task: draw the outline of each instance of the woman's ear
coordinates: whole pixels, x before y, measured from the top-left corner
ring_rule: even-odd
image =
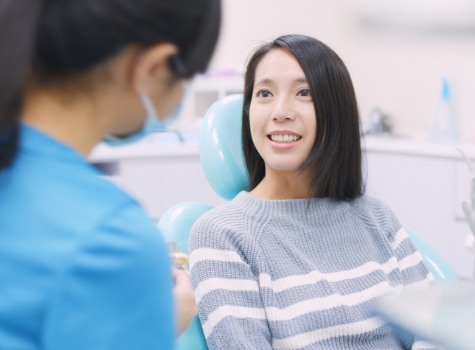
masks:
[[[169,62],[171,57],[177,54],[178,50],[176,46],[170,43],[160,43],[146,49],[137,51],[137,54],[131,68],[131,83],[132,87],[136,93],[146,92],[151,93],[151,89],[157,87],[157,82],[161,80],[164,81],[170,80],[173,73],[170,70]]]

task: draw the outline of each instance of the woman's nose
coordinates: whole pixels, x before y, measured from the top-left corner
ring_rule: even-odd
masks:
[[[275,121],[280,121],[291,120],[295,119],[295,112],[290,101],[287,100],[282,98],[283,99],[279,99],[275,102],[274,107],[272,114],[272,119]]]

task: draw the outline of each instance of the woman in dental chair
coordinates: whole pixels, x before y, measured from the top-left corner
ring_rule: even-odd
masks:
[[[335,52],[318,40],[303,35],[286,35],[258,48],[249,60],[245,77],[242,129],[243,150],[250,181],[249,191],[242,191],[232,200],[207,212],[197,220],[192,229],[189,242],[191,274],[201,321],[209,349],[424,349],[433,349],[438,347],[391,327],[371,313],[372,302],[378,297],[410,287],[427,287],[434,279],[397,218],[383,203],[364,194],[359,120],[355,95],[351,79],[345,65]]]

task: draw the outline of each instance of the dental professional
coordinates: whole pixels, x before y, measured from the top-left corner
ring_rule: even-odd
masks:
[[[218,38],[221,7],[219,0],[50,0],[0,0],[0,349],[33,350],[136,349],[173,349],[175,336],[185,329],[197,311],[191,287],[186,273],[173,272],[168,249],[154,223],[135,200],[107,180],[87,162],[87,156],[101,140],[115,144],[133,142],[153,131],[165,128],[167,119],[174,112],[182,97],[183,81],[206,69]]]

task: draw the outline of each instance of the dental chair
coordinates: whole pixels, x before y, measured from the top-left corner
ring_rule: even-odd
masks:
[[[243,100],[242,95],[237,94],[225,97],[213,104],[206,113],[201,129],[199,143],[200,160],[206,176],[213,190],[224,199],[230,200],[241,191],[248,188],[248,176],[241,148],[241,124]],[[213,207],[205,203],[193,202],[186,202],[174,206],[165,212],[158,222],[158,226],[167,241],[175,243],[183,253],[188,254],[188,238],[191,227],[197,218]],[[411,240],[423,257],[428,268],[438,283],[446,283],[458,280],[457,274],[444,260],[439,254],[407,227],[406,230]],[[190,326],[177,340],[176,350],[208,350],[198,316],[194,318]]]

